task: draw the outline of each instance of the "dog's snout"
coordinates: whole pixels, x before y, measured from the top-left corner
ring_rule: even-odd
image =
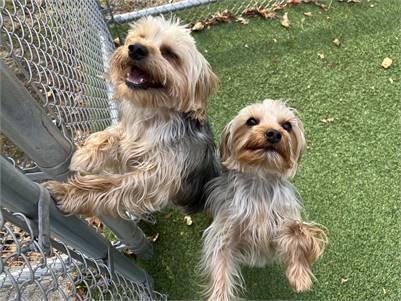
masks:
[[[148,56],[149,52],[147,48],[143,45],[138,43],[134,44],[132,44],[128,46],[129,53],[129,57],[133,59],[134,60],[141,60]]]
[[[281,140],[282,136],[280,132],[274,129],[268,129],[265,134],[268,141],[273,144],[277,143]]]

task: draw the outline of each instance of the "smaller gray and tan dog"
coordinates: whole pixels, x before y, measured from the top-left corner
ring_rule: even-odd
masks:
[[[264,101],[244,108],[223,130],[220,148],[220,153],[223,173],[208,184],[209,196],[206,204],[210,209],[214,220],[204,233],[203,257],[201,263],[202,272],[209,282],[204,293],[210,300],[223,301],[234,299],[239,287],[243,287],[240,264],[262,267],[276,259],[284,263],[288,280],[294,291],[299,292],[311,289],[313,275],[309,266],[322,255],[327,241],[325,233],[315,225],[302,221],[301,214],[302,208],[295,189],[287,179],[295,174],[300,156],[305,146],[305,141],[302,124],[293,111],[282,102],[270,100]]]

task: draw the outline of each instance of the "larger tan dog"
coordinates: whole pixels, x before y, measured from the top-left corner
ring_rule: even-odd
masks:
[[[207,99],[216,90],[218,82],[207,61],[197,49],[188,29],[177,22],[158,18],[148,17],[135,23],[129,32],[125,44],[117,49],[111,59],[111,79],[115,89],[115,98],[121,100],[121,119],[119,123],[89,137],[84,146],[77,150],[72,159],[71,169],[77,173],[66,183],[52,182],[47,183],[58,203],[59,208],[66,213],[91,215],[98,213],[125,216],[126,210],[139,215],[159,210],[169,204],[174,204],[184,208],[187,212],[195,212],[202,209],[205,200],[203,192],[203,185],[217,174],[212,136],[207,119]]]

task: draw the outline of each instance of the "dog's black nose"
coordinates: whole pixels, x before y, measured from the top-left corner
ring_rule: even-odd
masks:
[[[143,45],[138,43],[134,44],[132,44],[128,46],[129,53],[129,57],[133,59],[134,60],[141,60],[148,56],[149,52],[147,48]]]
[[[272,129],[268,129],[265,134],[268,141],[273,144],[277,143],[281,140],[282,136],[280,132],[276,130]]]

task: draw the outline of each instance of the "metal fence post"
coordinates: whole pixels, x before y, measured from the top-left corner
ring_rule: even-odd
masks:
[[[109,251],[113,259],[113,263],[116,271],[123,275],[128,279],[146,284],[152,287],[152,281],[145,271],[136,266],[127,258],[114,248],[109,249],[109,242],[86,223],[78,218],[73,216],[64,216],[55,206],[52,201],[49,206],[50,222],[50,229],[52,234],[69,245],[89,256],[99,259],[107,260]],[[40,196],[41,195],[39,186],[19,171],[9,162],[5,158],[0,157],[1,180],[0,185],[2,193],[1,199],[6,207],[16,212],[21,212],[29,218],[37,222],[39,218],[37,209]]]

